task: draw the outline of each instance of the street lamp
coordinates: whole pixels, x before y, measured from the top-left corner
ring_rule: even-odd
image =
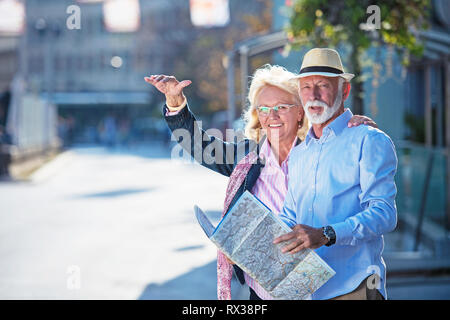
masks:
[[[112,58],[110,62],[111,62],[111,66],[116,69],[119,69],[122,65],[123,63],[123,59],[119,56],[116,56],[112,57]]]

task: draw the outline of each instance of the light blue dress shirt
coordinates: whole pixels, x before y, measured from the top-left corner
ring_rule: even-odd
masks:
[[[324,128],[322,136],[318,140],[311,127],[304,142],[292,150],[288,165],[289,175],[288,190],[280,218],[292,228],[296,223],[317,227],[331,225],[336,233],[336,243],[330,247],[322,246],[314,251],[336,271],[335,275],[312,295],[312,299],[328,299],[351,292],[366,278],[376,272],[382,281],[370,283],[375,284],[382,295],[387,298],[385,285],[386,269],[382,256],[384,244],[383,235],[395,229],[397,222],[397,214],[395,201],[396,189],[394,178],[397,168],[397,158],[393,142],[385,133],[375,128],[363,125],[356,127],[348,128],[347,124],[352,116],[351,110],[347,110]]]

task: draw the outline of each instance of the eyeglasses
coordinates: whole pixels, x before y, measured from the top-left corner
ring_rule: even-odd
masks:
[[[260,116],[267,116],[269,115],[271,110],[273,110],[279,114],[286,114],[289,112],[290,108],[297,106],[298,105],[284,104],[280,104],[280,105],[272,107],[263,106],[259,106],[255,109],[257,109]]]

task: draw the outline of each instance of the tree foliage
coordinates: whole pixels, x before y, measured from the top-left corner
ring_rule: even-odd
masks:
[[[428,28],[428,16],[430,0],[386,0],[382,1],[364,0],[293,0],[295,1],[285,1],[290,10],[289,24],[286,30],[293,50],[308,45],[315,47],[336,47],[342,44],[350,47],[349,65],[350,69],[356,76],[353,87],[353,105],[355,112],[362,113],[362,90],[361,75],[362,67],[361,56],[370,46],[379,46],[385,44],[395,47],[405,65],[409,63],[410,55],[420,56],[423,52],[425,46],[420,41],[418,31]],[[367,12],[367,8],[372,5],[378,6],[380,15],[380,22],[379,29],[372,28],[368,20],[373,13]]]

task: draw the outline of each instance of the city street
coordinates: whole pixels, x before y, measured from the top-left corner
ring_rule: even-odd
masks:
[[[155,143],[151,146],[114,149],[100,147],[74,148],[64,152],[34,173],[28,182],[0,182],[0,299],[216,299],[216,251],[194,219],[193,208],[195,204],[203,208],[216,224],[220,217],[227,179],[196,164],[170,159],[171,147]],[[450,299],[450,279],[448,275],[429,277],[416,275],[411,277],[389,277],[387,282],[389,299]],[[234,278],[232,283],[233,299],[248,299],[248,287],[240,286]],[[390,235],[386,240],[387,251],[392,255],[394,237]]]
[[[312,171],[303,163],[296,163],[300,173],[290,170],[287,176],[275,175],[262,184],[253,184],[253,170],[246,175],[246,189],[272,187],[266,201],[283,202],[286,177],[310,191],[293,196],[299,223],[311,224],[318,232],[307,241],[313,247],[327,225],[337,226],[335,252],[324,259],[336,269],[339,285],[356,287],[366,274],[382,273],[388,299],[450,299],[450,0],[345,1],[259,0],[240,1],[222,0],[77,0],[0,0],[0,299],[32,299],[217,300],[216,248],[195,220],[194,205],[199,206],[216,224],[220,221],[228,178],[196,164],[171,138],[171,128],[178,128],[184,143],[190,124],[189,108],[205,133],[232,141],[229,133],[245,130],[245,136],[260,144],[266,136],[270,150],[283,162],[296,136],[303,142],[308,128],[314,127],[316,156],[305,155]],[[232,299],[249,299],[249,288],[232,278]],[[354,125],[364,123],[378,128],[338,129],[351,112]],[[344,270],[361,270],[361,280],[342,276]],[[197,157],[201,140],[210,139],[195,134],[193,152]],[[214,139],[202,152],[219,152]],[[366,254],[356,246],[363,243],[376,251]],[[378,259],[381,249],[387,273]],[[345,198],[355,191],[360,199]],[[253,258],[255,247],[246,255]],[[270,244],[259,237],[257,243]],[[383,235],[384,247],[378,240]]]
[[[220,216],[227,179],[196,164],[187,164],[177,160],[171,160],[168,147],[156,145],[145,148],[110,151],[100,147],[73,149],[62,154],[34,174],[30,182],[0,182],[0,299],[216,299],[215,247],[206,237],[194,218],[193,207],[196,203],[216,219]],[[247,298],[247,290],[242,298]]]

